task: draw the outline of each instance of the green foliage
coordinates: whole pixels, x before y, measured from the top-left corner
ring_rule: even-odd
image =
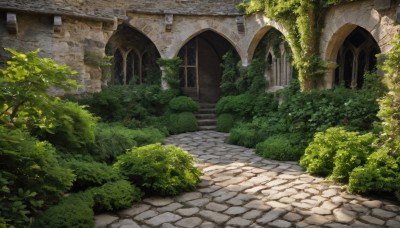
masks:
[[[13,188],[14,182],[9,174],[0,170],[0,216],[3,220],[0,219],[0,227],[14,226],[16,227],[23,226],[27,226],[29,223],[30,225],[32,213],[39,209],[43,204],[43,200],[36,199],[37,193],[29,190],[25,190],[21,188],[15,189]]]
[[[114,164],[114,168],[121,172],[133,184],[139,187],[147,194],[154,195],[176,195],[181,192],[193,190],[195,189],[197,184],[200,180],[200,170],[193,166],[194,160],[192,156],[186,152],[174,146],[169,146],[165,147],[160,144],[152,144],[143,147],[133,148],[126,153],[118,157],[118,161]]]
[[[217,117],[217,125],[216,127],[217,131],[222,132],[229,132],[231,128],[235,125],[235,119],[234,115],[227,113],[223,113]]]
[[[342,181],[347,181],[350,173],[355,167],[362,165],[366,162],[368,155],[372,153],[373,149],[371,146],[375,138],[372,134],[361,135],[357,132],[348,132],[341,128],[328,128],[325,132],[316,133],[314,139],[305,150],[305,154],[300,161],[300,165],[307,169],[308,173],[326,176],[330,174],[332,179]]]
[[[400,122],[399,118],[400,114],[400,47],[400,35],[397,35],[395,40],[393,42],[393,47],[390,52],[385,55],[385,60],[383,64],[378,67],[384,72],[384,83],[388,89],[388,93],[387,93],[379,100],[380,110],[378,116],[382,119],[383,123],[382,124],[384,133],[385,143],[385,147],[389,148],[391,154],[396,157],[400,157]]]
[[[76,180],[75,180],[71,189],[73,191],[79,191],[84,190],[88,188],[102,185],[108,182],[116,181],[122,178],[112,167],[102,163],[84,161],[76,160],[71,160],[66,163],[66,166],[70,168],[76,176]]]
[[[58,148],[70,153],[76,152],[81,153],[90,145],[94,143],[95,139],[95,131],[97,122],[97,118],[95,117],[81,106],[74,102],[60,101],[55,104],[52,111],[57,118],[49,128],[43,130],[38,133],[41,139],[49,141]]]
[[[176,97],[170,100],[168,105],[171,110],[176,113],[185,112],[197,112],[199,108],[199,104],[192,99],[192,98],[185,96],[178,96],[180,97]]]
[[[216,110],[217,114],[230,113],[238,116],[243,118],[248,117],[246,118],[250,117],[252,112],[253,106],[252,107],[254,97],[252,95],[245,93],[247,94],[242,94],[235,96],[226,96],[221,98],[218,102],[216,106]]]
[[[176,134],[180,133],[196,131],[198,128],[197,120],[194,114],[190,112],[183,112],[181,113],[174,113],[169,115],[168,118],[169,118],[168,129],[169,130],[171,134]]]
[[[120,181],[106,183],[100,187],[96,187],[89,190],[89,191],[93,198],[94,202],[94,211],[98,212],[105,211],[111,211],[129,207],[134,202],[140,201],[142,194],[140,190],[134,186],[129,183],[131,182],[124,180],[118,180]]]
[[[14,196],[18,197],[18,194],[35,194],[32,200],[41,201],[45,201],[50,204],[59,199],[60,196],[71,187],[74,177],[72,171],[61,165],[58,160],[55,149],[48,142],[39,142],[27,133],[20,130],[11,130],[0,126],[0,160],[2,177],[5,177],[8,183],[8,188],[11,194],[17,194]],[[36,203],[31,205],[28,202],[26,209],[31,212],[35,210],[38,206]]]
[[[146,121],[147,118],[156,117],[163,115],[169,102],[174,96],[173,92],[170,90],[164,90],[158,85],[154,85],[146,86],[142,85],[138,86],[134,85],[113,85],[115,86],[110,86],[104,89],[100,92],[79,100],[79,102],[88,106],[89,111],[100,117],[106,121],[118,121],[123,122],[129,125],[134,125],[135,128],[147,127],[143,125]]]
[[[286,161],[290,160],[291,161],[296,161],[300,158],[305,149],[298,145],[300,140],[299,140],[297,135],[291,134],[285,135],[276,135],[269,137],[263,142],[256,145],[256,152],[262,156],[269,159]]]
[[[237,95],[238,91],[236,87],[236,81],[239,76],[239,73],[237,67],[237,63],[239,62],[239,58],[236,56],[232,50],[230,50],[223,56],[221,65],[223,69],[222,78],[220,86],[222,93],[224,96]]]
[[[297,68],[299,72],[299,78],[303,90],[307,90],[316,87],[319,80],[323,77],[326,67],[326,63],[319,57],[319,44],[320,36],[324,23],[324,15],[328,7],[345,2],[357,1],[355,0],[326,0],[316,1],[294,0],[285,1],[277,0],[251,0],[239,4],[238,9],[248,14],[257,12],[264,11],[268,17],[281,23],[288,33],[286,37],[290,45],[293,52],[294,64]]]
[[[386,149],[381,149],[376,152],[372,154],[368,157],[368,162],[364,166],[360,166],[356,168],[351,172],[349,180],[349,190],[359,193],[366,193],[370,192],[375,193],[391,193],[393,194],[400,189],[400,159],[398,158],[396,159],[388,153],[391,153]]]
[[[57,205],[50,208],[44,212],[41,216],[36,219],[32,225],[32,228],[40,228],[44,227],[61,228],[67,227],[86,228],[95,227],[94,214],[92,208],[94,204],[93,198],[90,193],[86,192],[81,192],[79,193],[73,194],[65,198]]]
[[[49,95],[50,88],[56,88],[68,91],[77,87],[76,82],[68,77],[76,73],[66,66],[57,64],[54,60],[46,58],[39,58],[37,55],[39,50],[25,53],[21,53],[10,49],[5,49],[14,55],[7,63],[7,68],[0,70],[0,123],[10,127],[14,126],[28,128],[46,128],[51,125],[57,120],[57,116],[54,116],[52,110],[54,110],[53,104],[60,100],[53,96]]]
[[[129,129],[119,124],[103,124],[98,125],[96,132],[96,141],[94,145],[90,148],[90,152],[94,159],[101,162],[111,163],[115,161],[117,156],[121,154],[134,146],[141,146],[158,142],[163,142],[165,136],[159,130],[152,128],[137,129],[135,130]]]
[[[173,90],[175,94],[176,95],[180,93],[180,85],[179,72],[179,68],[182,62],[182,60],[178,57],[174,57],[176,58],[168,59],[161,59],[161,58],[157,60],[157,64],[163,69],[165,74],[164,79],[167,84],[169,87],[169,89]]]

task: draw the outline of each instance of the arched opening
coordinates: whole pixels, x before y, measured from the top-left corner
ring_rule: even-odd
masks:
[[[111,83],[124,85],[131,84],[155,84],[160,82],[161,76],[161,71],[155,61],[160,57],[160,55],[153,42],[142,33],[126,24],[122,24],[118,26],[117,31],[113,34],[108,43],[109,51],[114,57],[113,62],[113,74],[111,78]]]
[[[292,54],[291,50],[282,33],[272,27],[264,36],[260,41],[255,51],[254,58],[265,58],[266,66],[264,76],[267,83],[267,91],[274,92],[284,87],[289,85],[293,75],[292,59],[291,58]]]
[[[366,72],[375,70],[377,62],[376,55],[380,53],[379,47],[374,39],[369,32],[364,29],[360,27],[356,27],[347,37],[344,41],[338,52],[337,59],[338,66],[335,72],[335,85],[343,84],[345,87],[354,89],[363,87],[364,75]]]
[[[221,64],[223,55],[230,50],[234,50],[237,53],[233,46],[224,38],[218,34],[212,31],[205,31],[188,41],[179,51],[178,55],[183,61],[180,67],[180,85],[184,94],[202,102],[217,102],[221,96],[221,91],[220,86],[222,74]]]

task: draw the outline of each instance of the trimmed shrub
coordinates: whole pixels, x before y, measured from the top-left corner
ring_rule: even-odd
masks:
[[[192,98],[185,96],[178,96],[180,97],[176,97],[170,100],[168,106],[172,111],[176,113],[187,112],[197,112],[199,108],[199,104],[192,99]]]
[[[183,113],[176,114],[174,113],[169,115],[169,126],[168,128],[171,134],[176,134],[180,133],[196,131],[198,128],[197,120],[194,114],[190,112],[181,112]]]
[[[98,212],[105,211],[110,211],[119,209],[126,208],[132,205],[132,202],[136,201],[140,201],[142,194],[140,190],[134,186],[131,185],[129,181],[123,180],[118,180],[120,181],[106,183],[100,187],[93,188],[89,190],[89,191],[93,198],[94,202],[94,211]]]
[[[222,132],[229,132],[232,127],[234,126],[235,122],[235,120],[234,115],[227,113],[226,113],[219,115],[217,118],[217,131]]]
[[[103,162],[111,163],[115,161],[117,156],[134,146],[140,146],[158,142],[163,142],[165,136],[161,132],[156,129],[152,128],[141,129],[135,130],[130,129],[118,124],[101,124],[97,127],[96,138],[96,142],[90,149],[91,153],[95,160]]]
[[[119,173],[110,166],[102,163],[83,161],[76,160],[72,160],[67,162],[66,164],[73,172],[76,176],[76,180],[75,180],[71,189],[73,191],[79,191],[84,190],[90,187],[100,186],[106,183],[118,180],[122,178]]]
[[[361,135],[357,132],[348,132],[341,128],[330,128],[323,132],[317,133],[314,138],[314,139],[305,150],[305,155],[301,158],[300,163],[309,173],[326,176],[330,174],[332,179],[342,181],[347,181],[350,173],[355,167],[362,165],[366,162],[367,156],[373,151],[372,144],[375,138],[372,134]]]
[[[95,227],[94,214],[92,208],[94,204],[93,198],[90,193],[86,192],[81,192],[72,195],[65,198],[57,205],[52,207],[47,210],[37,219],[32,223],[32,228],[40,228],[44,227],[61,228],[67,227],[86,228]]]
[[[236,115],[241,118],[252,118],[253,104],[252,106],[254,98],[252,95],[248,94],[240,94],[242,95],[234,96],[230,96],[222,97],[218,102],[216,106],[216,110],[217,114],[230,113]]]
[[[258,135],[256,129],[253,129],[245,125],[240,125],[231,129],[230,134],[228,140],[229,143],[246,147],[251,148],[253,148],[255,145],[263,140],[263,138]]]
[[[288,134],[286,135],[276,135],[269,137],[261,143],[257,144],[256,148],[256,152],[262,156],[269,159],[285,161],[289,160],[292,161],[296,161],[300,158],[305,149],[298,145],[298,140],[290,138],[292,137],[296,137],[292,134]],[[295,144],[294,145],[293,140],[295,140]]]
[[[132,182],[135,185],[142,189],[146,193],[152,195],[176,195],[181,192],[193,190],[196,186],[200,179],[200,173],[199,169],[193,166],[194,160],[192,156],[181,149],[174,146],[163,146],[158,143],[131,149],[125,154],[119,156],[118,161],[114,164],[114,168],[118,170]]]
[[[400,158],[395,159],[393,156],[389,155],[389,149],[381,149],[376,152],[372,154],[368,157],[368,162],[364,166],[360,166],[356,168],[351,172],[349,180],[349,190],[354,192],[361,193],[388,193],[395,194],[400,188]]]

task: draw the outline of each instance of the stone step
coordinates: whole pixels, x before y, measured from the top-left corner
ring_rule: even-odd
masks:
[[[202,131],[203,130],[216,130],[216,126],[200,126],[199,125],[198,130]]]
[[[198,110],[198,114],[214,114],[216,113],[216,109],[214,108],[203,108]]]
[[[197,121],[199,126],[207,126],[214,125],[212,126],[216,125],[216,119],[198,119]]]
[[[216,114],[202,114],[198,113],[194,115],[197,117],[195,118],[200,119],[216,119]]]

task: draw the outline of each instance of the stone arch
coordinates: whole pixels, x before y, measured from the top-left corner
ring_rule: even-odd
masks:
[[[288,33],[284,26],[277,22],[268,18],[264,14],[260,13],[258,14],[251,15],[246,18],[246,27],[247,35],[246,33],[247,38],[244,44],[246,52],[246,60],[243,65],[246,65],[250,63],[254,56],[255,51],[258,45],[264,36],[272,29],[276,29],[284,36],[290,47],[293,51],[291,43],[287,40]]]
[[[113,74],[111,78],[111,82],[121,84],[128,84],[132,83],[139,84],[146,83],[147,72],[143,63],[143,56],[145,53],[149,53],[152,65],[149,67],[157,68],[157,71],[160,71],[160,75],[161,77],[161,72],[159,68],[155,63],[160,56],[160,54],[154,43],[144,33],[127,23],[121,23],[110,38],[106,46],[106,52],[112,53],[116,53],[117,49],[121,56],[121,57],[113,59]],[[120,75],[122,71],[122,76],[116,74],[117,71]],[[123,68],[117,70],[118,68]]]
[[[201,35],[201,34],[206,32],[209,31],[214,33],[225,39],[226,41],[230,43],[230,44],[239,55],[239,57],[241,53],[240,51],[241,49],[239,44],[229,37],[235,37],[231,31],[229,31],[229,34],[223,34],[225,33],[219,31],[214,28],[204,28],[199,30],[198,30],[191,33],[184,38],[183,41],[179,42],[174,50],[175,51],[173,57],[177,56],[179,52],[185,44],[186,44],[191,40],[197,36]]]
[[[335,70],[337,66],[336,60],[338,52],[343,43],[348,36],[355,28],[360,27],[366,30],[374,39],[382,53],[388,52],[391,48],[391,41],[395,34],[399,33],[400,27],[390,16],[395,12],[395,8],[392,7],[391,9],[384,12],[378,11],[374,9],[374,0],[370,0],[366,1],[359,1],[352,3],[340,5],[330,8],[325,17],[325,28],[322,34],[320,43],[321,57],[330,63],[327,71],[325,75],[325,88],[331,88],[334,83]]]
[[[221,96],[221,90],[220,85],[222,78],[223,70],[221,66],[222,61],[225,54],[230,51],[236,52],[235,54],[239,56],[234,46],[224,37],[210,29],[206,29],[199,33],[192,34],[185,43],[181,44],[177,56],[183,60],[180,69],[180,86],[184,94],[202,102],[217,102]]]

